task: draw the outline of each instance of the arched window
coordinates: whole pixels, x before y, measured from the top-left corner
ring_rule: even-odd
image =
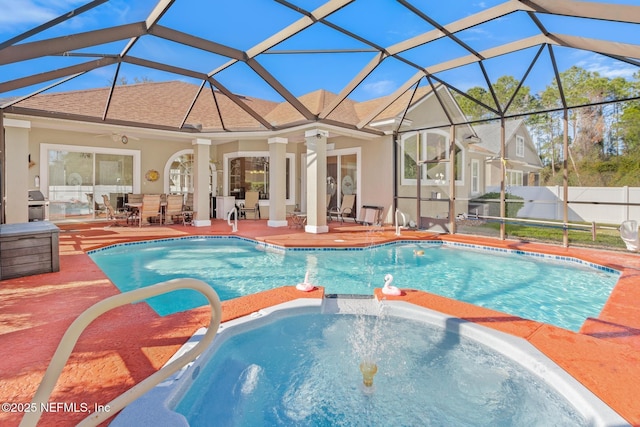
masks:
[[[422,169],[421,174],[422,184],[442,184],[449,179],[449,133],[437,129],[407,134],[402,135],[401,176],[402,185],[417,185],[418,167],[421,162]],[[455,170],[456,182],[461,182],[463,178],[462,174],[463,154],[461,147],[456,141],[455,151],[456,155]]]
[[[169,167],[169,175],[168,179],[169,189],[169,193],[182,194],[193,192],[193,163],[194,157],[193,152],[189,153],[183,153],[173,157]]]

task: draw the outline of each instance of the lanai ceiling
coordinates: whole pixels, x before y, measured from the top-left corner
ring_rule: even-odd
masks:
[[[37,113],[33,100],[54,93],[100,88],[101,109],[86,119],[108,123],[123,123],[110,114],[118,96],[131,96],[117,89],[137,83],[179,81],[194,89],[188,94],[181,92],[180,121],[170,127],[191,132],[233,131],[222,104],[228,104],[247,118],[246,130],[280,130],[310,123],[322,123],[376,133],[371,124],[391,113],[401,111],[440,84],[460,94],[477,85],[492,93],[492,85],[499,76],[510,75],[539,92],[570,67],[597,64],[627,77],[640,70],[640,7],[637,0],[599,2],[563,0],[499,0],[440,2],[417,0],[241,0],[230,2],[212,2],[204,0],[139,0],[132,2],[102,0],[80,3],[69,0],[76,8],[53,18],[47,17],[30,29],[18,28],[9,39],[0,42],[0,107],[4,112]],[[205,128],[192,118],[205,98],[213,107],[208,114],[215,115],[215,126]],[[497,117],[510,117],[508,103],[483,105]],[[37,114],[70,118],[44,107]],[[277,113],[276,108],[288,110],[286,121]],[[346,108],[358,111],[345,121]],[[155,127],[141,121],[140,126]],[[82,119],[81,112],[72,117]]]

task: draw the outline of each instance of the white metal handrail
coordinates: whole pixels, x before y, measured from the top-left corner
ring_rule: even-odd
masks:
[[[47,402],[70,355],[79,337],[86,327],[98,317],[108,311],[126,304],[180,289],[193,289],[203,294],[207,299],[211,308],[211,315],[208,329],[203,338],[193,348],[108,403],[109,411],[95,412],[86,417],[78,426],[95,426],[106,420],[164,380],[192,361],[213,341],[221,321],[221,304],[216,291],[203,281],[191,278],[181,278],[160,283],[109,297],[93,305],[83,312],[69,327],[62,338],[55,353],[33,398],[30,407],[35,411],[26,413],[22,419],[20,426],[35,426],[46,408]]]
[[[395,213],[396,233],[395,231],[396,236],[400,236],[401,234],[401,229],[405,227],[406,227],[406,217],[404,213],[398,209],[396,209]],[[402,218],[402,225],[400,225],[399,218],[400,215]]]
[[[238,228],[237,229],[238,215],[239,214],[237,209],[235,206],[228,212],[227,217],[227,221],[228,225],[232,227],[232,232],[237,232]],[[234,222],[232,225],[231,221],[231,217],[233,213],[234,218]]]

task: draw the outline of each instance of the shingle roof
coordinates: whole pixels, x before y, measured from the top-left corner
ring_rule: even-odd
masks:
[[[107,111],[107,119],[134,122],[150,125],[180,127],[188,110],[200,87],[180,81],[168,82],[151,82],[116,86]],[[186,119],[186,123],[202,126],[206,131],[229,130],[250,130],[263,129],[262,124],[225,95],[217,91],[212,95],[210,89],[205,88],[200,93]],[[82,116],[99,119],[103,116],[110,88],[101,88],[57,93],[43,93],[16,103],[16,107],[38,110],[54,113]],[[294,107],[287,102],[278,103],[258,98],[239,96],[240,100],[274,126],[292,125],[306,120]],[[366,117],[380,105],[388,102],[388,96],[360,103],[347,98],[327,116],[327,120],[333,120],[354,126]],[[299,97],[299,101],[307,107],[316,116],[339,95],[323,90],[318,90]],[[410,99],[411,93],[406,93],[381,112],[374,120],[379,120],[396,117],[402,113]],[[429,90],[421,87],[413,98],[414,103],[422,99]]]
[[[479,143],[474,145],[496,154],[500,152],[500,123],[486,123],[488,124],[474,125],[474,129],[477,135],[480,139]],[[509,142],[515,131],[523,124],[523,119],[519,119],[515,120],[509,120],[505,121],[505,141]]]
[[[116,86],[107,113],[107,119],[130,121],[151,125],[180,127],[189,106],[198,92],[198,86],[178,81],[145,83]],[[99,118],[104,114],[110,88],[100,88],[38,95],[21,101],[15,106],[58,113]],[[215,104],[217,102],[226,128],[240,129],[257,128],[261,124],[226,96],[217,92],[214,100],[209,89],[205,89],[199,95],[185,122],[193,124],[201,124],[204,129],[222,130],[222,123]],[[241,97],[241,100],[260,115],[266,115],[278,105],[274,102],[248,97]]]

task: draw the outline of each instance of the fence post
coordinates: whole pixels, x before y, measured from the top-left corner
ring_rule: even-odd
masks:
[[[623,186],[623,194],[624,202],[626,205],[624,220],[630,220],[630,208],[629,203],[630,199],[629,186]]]
[[[560,195],[560,186],[556,185],[555,187],[556,205],[555,218],[553,219],[557,220],[561,220],[562,219],[561,215],[562,199]]]

